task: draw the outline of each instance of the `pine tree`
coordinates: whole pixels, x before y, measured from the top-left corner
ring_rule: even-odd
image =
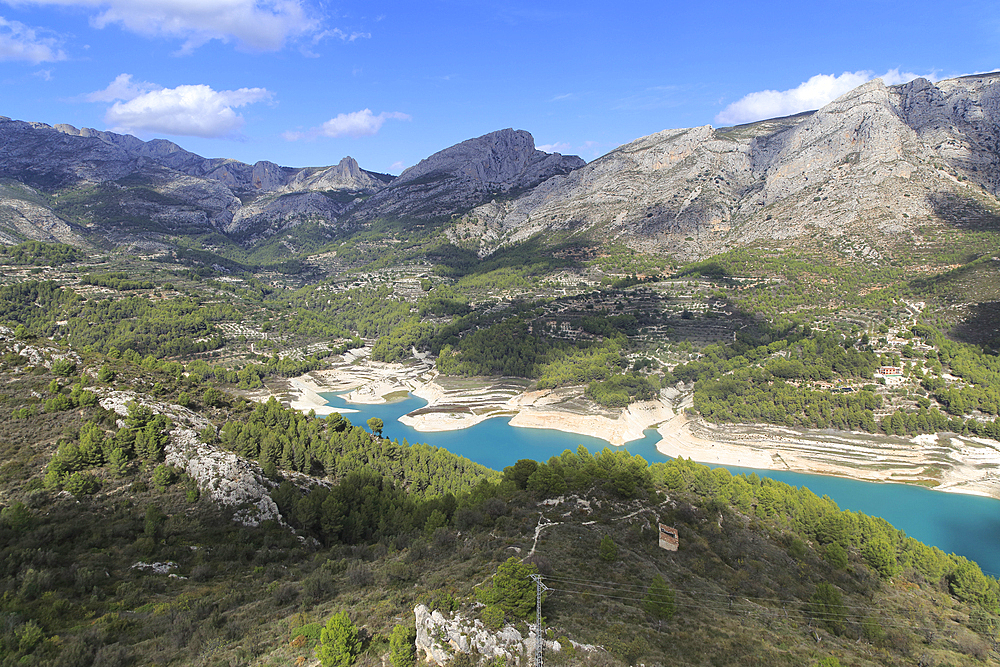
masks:
[[[614,542],[610,535],[604,535],[600,544],[599,557],[606,562],[614,562],[618,556],[618,547]]]
[[[839,634],[844,632],[845,627],[846,611],[841,594],[832,584],[821,582],[817,586],[810,599],[809,610],[811,615],[819,622],[825,625],[832,633]]]
[[[396,625],[393,629],[390,636],[390,661],[393,667],[413,667],[416,663],[416,650],[415,643],[416,633],[415,628],[407,625]]]
[[[657,574],[653,579],[642,602],[644,610],[650,615],[659,620],[669,620],[674,614],[676,610],[675,595],[674,591],[670,589],[661,575]]]
[[[348,667],[353,664],[361,648],[361,641],[358,635],[358,629],[350,620],[346,611],[342,611],[332,616],[327,622],[326,626],[321,630],[320,643],[316,650],[316,654],[323,667]]]
[[[523,564],[515,557],[510,557],[507,561],[499,566],[490,586],[478,588],[476,594],[480,602],[487,605],[496,605],[512,618],[524,619],[533,613],[536,603],[535,586],[529,576],[537,573],[537,568],[533,565]]]

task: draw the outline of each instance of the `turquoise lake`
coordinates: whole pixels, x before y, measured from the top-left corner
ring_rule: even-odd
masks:
[[[798,487],[805,486],[818,495],[827,495],[843,509],[881,517],[920,541],[974,560],[989,574],[1000,577],[1000,501],[990,498],[938,492],[912,485],[865,482],[836,477],[725,466],[734,474],[755,473]],[[426,401],[412,396],[396,403],[369,405],[348,403],[338,394],[324,393],[323,397],[335,408],[344,408],[344,416],[362,427],[369,418],[378,417],[384,421],[383,435],[389,438],[441,447],[499,471],[523,458],[543,461],[568,449],[574,450],[581,444],[593,453],[610,446],[605,440],[547,429],[521,428],[509,426],[509,419],[493,418],[467,429],[453,431],[422,433],[397,421],[400,416],[424,406]],[[625,449],[651,462],[669,460],[654,447],[659,438],[655,430],[648,430],[644,439],[626,444]]]

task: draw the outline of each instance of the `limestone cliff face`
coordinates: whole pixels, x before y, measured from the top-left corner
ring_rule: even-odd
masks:
[[[464,211],[493,197],[532,188],[554,176],[568,173],[586,164],[580,157],[548,153],[535,149],[533,137],[527,131],[506,129],[465,141],[434,154],[406,170],[393,182],[359,207],[353,217],[363,219],[391,216],[432,218]]]
[[[1000,210],[996,200],[1000,187],[1000,75],[984,75],[933,83],[920,78],[904,86],[887,87],[879,80],[869,82],[815,112],[730,128],[705,127],[662,131],[627,144],[568,174],[552,178],[514,200],[489,202],[474,209],[464,221],[464,233],[479,234],[481,254],[539,232],[565,230],[589,232],[592,238],[618,240],[636,248],[670,253],[685,259],[701,258],[740,245],[778,241],[803,244],[829,242],[848,254],[869,243],[885,244],[873,254],[892,253],[892,244],[923,225],[964,224],[970,215],[986,222]],[[942,202],[973,201],[960,215]]]

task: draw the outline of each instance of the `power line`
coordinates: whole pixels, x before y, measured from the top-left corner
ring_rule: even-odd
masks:
[[[688,600],[674,596],[673,602],[677,607],[710,611],[739,613],[761,618],[785,618],[798,621],[837,622],[852,620],[859,616],[874,616],[870,606],[839,604],[820,608],[817,603],[799,600],[786,600],[771,598],[741,596],[731,594],[675,589],[674,593],[681,593],[692,598]],[[635,594],[648,588],[642,586],[563,577],[558,575],[545,575],[545,579],[567,584],[614,591],[623,593],[618,595],[592,590],[582,590],[570,588],[546,587],[549,591],[581,595],[586,595],[627,602],[668,601],[669,597],[646,593],[641,596]],[[893,619],[878,618],[880,627],[906,628],[913,630],[934,630],[926,626],[919,626]],[[781,608],[769,608],[752,600],[774,604],[781,603]],[[733,606],[738,602],[747,602],[752,608],[742,607],[738,610]],[[699,596],[715,597],[724,599],[696,601]],[[799,609],[798,605],[805,605],[807,609]],[[796,605],[789,609],[788,604]]]
[[[799,604],[804,602],[800,599],[787,599],[744,595],[735,593],[720,593],[698,590],[678,588],[672,588],[675,592],[682,593],[695,597],[712,597],[728,599],[737,598],[749,601],[759,601],[760,603]],[[625,590],[646,591],[649,586],[639,585],[620,584],[612,582],[601,582],[593,580],[572,578],[555,575],[545,575],[545,579],[552,580],[563,583],[615,590]],[[844,604],[842,606],[848,609],[869,610],[871,606]],[[589,591],[575,591],[582,592],[598,595]]]

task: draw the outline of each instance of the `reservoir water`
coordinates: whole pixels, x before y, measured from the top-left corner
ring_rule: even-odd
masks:
[[[979,563],[985,573],[1000,577],[1000,501],[990,498],[938,492],[912,485],[864,482],[844,478],[779,471],[760,470],[725,466],[734,474],[758,474],[798,487],[804,486],[820,496],[827,495],[841,508],[881,517],[920,541],[966,557]],[[324,393],[324,397],[331,406],[344,408],[345,417],[362,427],[369,418],[378,417],[384,421],[383,436],[413,443],[424,443],[443,448],[497,470],[524,458],[543,461],[568,449],[574,450],[581,444],[593,453],[611,445],[601,439],[553,430],[511,427],[507,418],[492,418],[466,429],[441,432],[420,432],[397,421],[399,417],[425,405],[426,401],[412,396],[394,403],[371,405],[348,403],[338,394]],[[630,453],[640,455],[650,463],[670,459],[656,450],[659,435],[651,428],[642,440],[627,443],[626,448]]]

